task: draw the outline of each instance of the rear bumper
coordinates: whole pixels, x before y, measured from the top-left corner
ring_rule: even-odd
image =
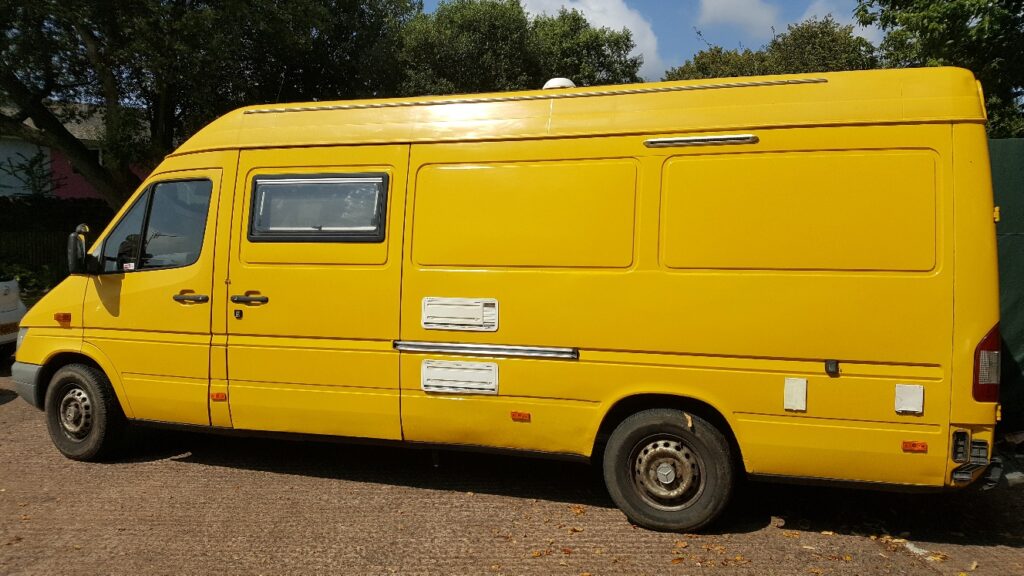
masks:
[[[19,396],[30,404],[39,409],[43,409],[43,401],[42,397],[39,393],[41,389],[39,379],[43,366],[20,362],[15,362],[11,368],[11,375],[15,385],[15,389]]]

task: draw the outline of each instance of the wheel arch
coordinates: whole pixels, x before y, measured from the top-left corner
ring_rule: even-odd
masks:
[[[59,351],[49,356],[43,364],[38,377],[39,384],[36,391],[39,406],[42,406],[52,378],[56,372],[67,365],[79,363],[88,365],[104,373],[110,383],[123,413],[129,418],[133,417],[131,409],[119,378],[108,358],[99,350],[88,344],[83,344],[81,351]]]
[[[738,471],[746,469],[742,451],[732,425],[723,412],[709,402],[689,396],[666,393],[651,392],[630,394],[615,401],[605,413],[596,433],[591,454],[591,462],[601,462],[605,445],[614,428],[631,415],[648,409],[661,408],[676,409],[699,417],[709,422],[721,431],[729,442]]]

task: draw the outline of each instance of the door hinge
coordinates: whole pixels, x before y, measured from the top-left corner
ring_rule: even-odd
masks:
[[[994,208],[993,217],[995,223],[999,223],[1001,220],[1000,208],[999,206],[995,206]]]

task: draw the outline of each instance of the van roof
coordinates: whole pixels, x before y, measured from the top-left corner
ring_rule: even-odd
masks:
[[[172,155],[224,149],[324,145],[470,141],[609,135],[694,132],[779,127],[927,122],[984,122],[985,112],[978,84],[970,71],[957,68],[919,68],[700,80],[452,96],[263,105],[237,109],[212,122],[179,147]]]

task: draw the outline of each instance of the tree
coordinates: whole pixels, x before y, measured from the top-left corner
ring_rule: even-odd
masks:
[[[419,0],[221,0],[9,0],[0,4],[0,128],[0,133],[61,150],[76,168],[112,206],[119,206],[139,183],[132,166],[150,167],[201,126],[220,114],[243,104],[284,100],[363,97],[394,93],[398,88],[397,61],[402,26],[422,8]],[[65,124],[96,115],[102,122],[101,144],[103,164],[67,128]]]
[[[853,34],[853,25],[840,25],[830,15],[822,19],[813,18],[789,26],[785,32],[776,36],[766,45],[760,49],[728,50],[718,46],[712,46],[699,52],[681,66],[666,71],[665,80],[672,80],[835,71],[877,68],[878,63],[874,47],[869,41]]]
[[[530,27],[530,39],[536,61],[532,88],[542,86],[543,82],[553,77],[564,77],[572,79],[578,85],[616,84],[639,82],[638,72],[642,64],[642,56],[629,56],[635,46],[630,31],[625,28],[617,32],[606,27],[594,28],[580,11],[562,8],[556,16],[541,15],[534,17]]]
[[[405,74],[401,92],[412,95],[459,93],[539,88],[548,79],[555,76],[569,77],[581,85],[600,83],[620,83],[637,81],[641,58],[629,56],[634,46],[629,31],[592,27],[581,13],[562,9],[557,16],[528,16],[519,0],[442,0],[433,14],[417,14],[403,30],[402,60]]]
[[[987,97],[990,135],[998,137],[1024,136],[1024,19],[1024,0],[947,0],[940,2],[925,0],[859,0],[856,15],[863,25],[876,25],[888,32],[880,47],[884,64],[893,67],[916,66],[958,66],[970,69],[981,82]]]

